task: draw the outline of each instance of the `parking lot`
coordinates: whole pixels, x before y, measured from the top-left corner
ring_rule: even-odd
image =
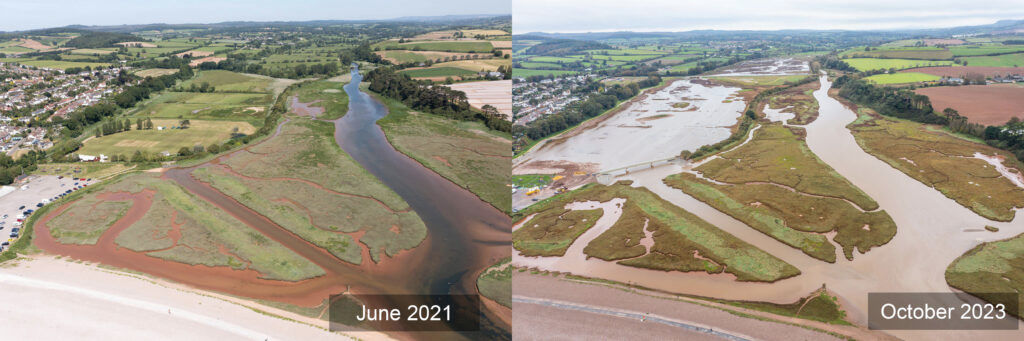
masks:
[[[73,191],[81,186],[92,184],[93,179],[83,181],[70,177],[48,176],[31,176],[27,180],[4,187],[0,192],[0,242],[0,249],[5,250],[19,236],[23,221],[28,217],[23,214],[29,210],[35,211],[40,208],[38,204],[52,201],[63,194],[67,194],[69,190]]]

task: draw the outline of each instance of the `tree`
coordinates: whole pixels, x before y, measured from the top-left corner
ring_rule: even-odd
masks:
[[[186,147],[181,147],[178,152],[177,154],[180,156],[188,156],[192,155],[192,151],[190,148]]]
[[[186,119],[179,121],[179,124],[182,129],[186,129],[190,127],[190,120]]]

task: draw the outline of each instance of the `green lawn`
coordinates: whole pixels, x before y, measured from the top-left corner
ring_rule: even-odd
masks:
[[[1016,54],[1011,54],[991,56],[966,57],[961,59],[968,62],[967,66],[1008,67],[1019,67],[1024,66],[1024,53],[1018,53]]]
[[[954,63],[950,61],[916,60],[904,59],[891,59],[869,58],[852,58],[843,60],[851,66],[861,71],[867,71],[871,70],[895,68],[896,69],[903,69],[928,66],[948,66]]]
[[[414,77],[443,77],[450,76],[454,77],[459,76],[471,76],[476,75],[476,72],[454,67],[433,67],[429,68],[421,69],[403,70],[399,72]]]
[[[269,78],[263,77],[252,76],[225,70],[208,70],[204,71],[200,71],[197,76],[192,79],[182,83],[180,87],[187,88],[193,84],[199,86],[204,83],[208,83],[219,91],[263,92],[266,92],[268,87],[273,80]]]
[[[929,74],[914,72],[899,72],[901,73],[889,74],[881,74],[870,76],[865,79],[876,84],[892,84],[915,83],[940,80],[939,76]]]
[[[181,147],[186,147],[190,148],[196,145],[207,146],[214,143],[223,143],[230,138],[236,127],[241,134],[252,134],[256,129],[248,122],[191,120],[191,127],[187,129],[141,130],[134,130],[135,126],[133,120],[133,130],[96,138],[89,139],[78,152],[79,154],[94,155],[108,155],[121,154],[129,156],[137,150],[150,153],[170,152],[175,155]],[[178,120],[153,119],[154,127],[160,126],[169,127],[178,125]]]

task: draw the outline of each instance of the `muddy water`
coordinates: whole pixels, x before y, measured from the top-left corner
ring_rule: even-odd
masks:
[[[799,268],[802,275],[771,284],[735,282],[732,276],[653,271],[582,259],[579,254],[566,254],[567,261],[544,258],[515,257],[519,264],[615,280],[667,291],[731,299],[756,300],[789,303],[824,284],[843,299],[850,319],[866,325],[867,293],[872,292],[950,292],[944,278],[945,268],[957,257],[981,242],[1002,239],[1024,232],[1024,219],[1019,211],[1016,220],[1004,223],[987,220],[863,151],[845,126],[856,118],[855,114],[826,93],[831,84],[823,77],[820,89],[813,93],[821,108],[819,118],[807,126],[807,142],[811,150],[838,172],[875,199],[892,217],[899,228],[892,241],[865,254],[856,253],[853,262],[841,257],[835,264],[818,261],[759,232],[682,192],[664,185],[661,179],[685,169],[675,164],[627,174],[619,179],[633,180],[635,186],[643,186],[674,204],[690,211],[727,232]],[[965,338],[978,336],[996,339],[1024,339],[1024,330],[1016,331],[891,331],[894,336],[907,339]],[[1000,228],[1000,232],[964,232],[965,228],[980,229],[984,224]]]
[[[510,255],[511,219],[473,194],[433,172],[409,157],[397,151],[390,145],[381,129],[375,122],[388,114],[387,107],[358,89],[362,76],[354,68],[351,82],[343,87],[349,97],[349,112],[335,122],[335,137],[339,145],[343,149],[372,174],[403,198],[425,223],[433,245],[416,256],[429,260],[414,271],[420,274],[422,286],[421,293],[476,293],[475,275],[497,260]]]
[[[668,86],[631,104],[621,112],[615,114],[596,126],[557,144],[547,143],[529,152],[515,161],[517,165],[526,165],[535,161],[568,161],[580,164],[592,163],[598,165],[600,170],[605,171],[646,162],[674,157],[684,150],[695,150],[702,146],[724,140],[730,136],[730,126],[735,125],[745,106],[744,101],[735,97],[740,88],[714,85],[690,79],[676,81]],[[686,108],[676,108],[672,105],[681,102],[690,103]]]

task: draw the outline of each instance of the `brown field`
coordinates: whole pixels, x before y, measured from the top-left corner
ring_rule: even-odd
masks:
[[[953,77],[963,77],[969,74],[980,74],[986,77],[990,77],[998,75],[1017,74],[1024,74],[1024,67],[993,67],[971,66],[940,66],[938,67],[928,67],[907,69],[900,72],[916,72],[929,74],[938,76]]]
[[[491,41],[491,43],[494,48],[503,49],[508,49],[512,48],[512,41],[510,40],[505,40],[503,41]]]
[[[186,55],[190,55],[193,57],[204,57],[213,55],[215,53],[212,51],[207,51],[192,50],[188,51],[176,54],[176,56],[180,57],[184,57]]]
[[[447,86],[453,89],[465,92],[467,96],[469,104],[479,109],[488,104],[497,108],[500,113],[510,119],[512,116],[512,110],[511,91],[512,85],[511,80],[472,82],[453,84]]]
[[[970,121],[987,125],[999,125],[1004,124],[1012,117],[1024,118],[1024,86],[1012,84],[996,84],[994,85],[975,85],[951,87],[931,87],[918,89],[914,91],[929,97],[934,108],[939,111],[948,108],[956,109],[962,115],[968,117]]]
[[[924,43],[929,46],[940,45],[960,45],[965,43],[965,41],[958,39],[923,39]]]
[[[191,61],[189,64],[193,67],[197,66],[205,62],[218,62],[226,60],[226,58],[224,57],[206,57],[204,58],[196,59]]]
[[[146,42],[123,42],[119,43],[116,43],[116,45],[133,47],[136,46],[140,46],[144,48],[153,48],[157,47],[157,45],[152,43]]]
[[[53,48],[35,40],[29,39],[19,39],[23,42],[19,46],[32,49],[39,50],[47,50]]]

